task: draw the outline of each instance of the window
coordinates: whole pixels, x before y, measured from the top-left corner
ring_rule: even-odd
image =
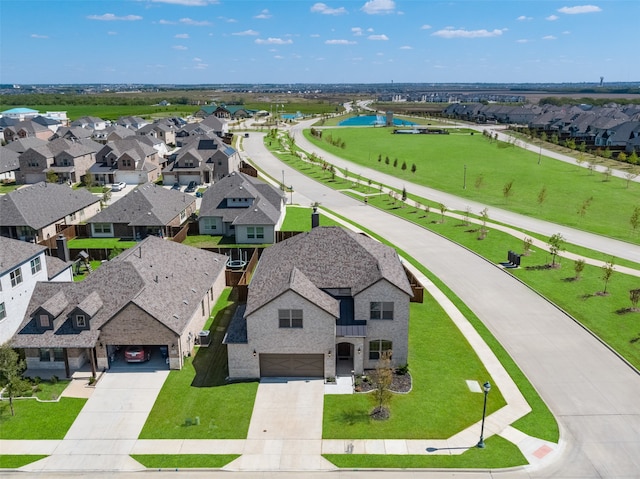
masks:
[[[112,225],[107,223],[94,223],[93,226],[94,234],[110,234],[112,231]]]
[[[41,261],[40,257],[37,257],[30,261],[31,271],[32,275],[34,275],[40,271],[41,271],[42,267],[41,265]]]
[[[50,319],[48,315],[46,314],[41,314],[39,317],[40,327],[44,328],[48,328],[50,325]]]
[[[264,227],[256,227],[256,238],[259,239],[263,239],[264,237]]]
[[[41,362],[49,362],[50,360],[50,350],[48,349],[40,349],[39,352],[39,358]]]
[[[370,302],[370,320],[393,320],[393,302]]]
[[[86,327],[86,317],[83,315],[77,315],[76,317],[76,321],[77,327],[82,328]]]
[[[186,210],[182,210],[180,214],[180,219],[181,221],[185,219],[187,215]]]
[[[255,237],[255,228],[253,227],[247,227],[247,238],[250,239],[254,239]]]
[[[5,303],[3,302],[1,303],[0,304],[0,320],[4,319],[7,315],[6,312]]]
[[[60,362],[64,361],[64,350],[61,348],[53,348],[53,361]]]
[[[76,219],[76,212],[74,212],[69,215],[69,216],[72,221]]]
[[[185,167],[189,168],[194,167],[194,160],[192,159],[186,159],[185,162]]]
[[[21,270],[19,267],[10,273],[10,278],[12,287],[14,287],[21,283],[22,283],[22,277]]]
[[[380,359],[381,353],[385,351],[392,351],[392,342],[385,340],[375,340],[369,342],[369,360],[376,360]]]
[[[279,320],[279,328],[302,328],[303,314],[302,310],[298,309],[282,309],[278,310]]]

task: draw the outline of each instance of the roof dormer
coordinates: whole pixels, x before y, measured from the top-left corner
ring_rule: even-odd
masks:
[[[90,330],[90,321],[92,317],[94,317],[103,306],[102,300],[97,292],[93,292],[89,295],[73,309],[69,315],[71,321],[74,329],[81,330]]]
[[[33,317],[40,329],[48,330],[53,329],[53,322],[64,310],[68,305],[68,301],[62,291],[60,291],[50,298],[34,311]]]

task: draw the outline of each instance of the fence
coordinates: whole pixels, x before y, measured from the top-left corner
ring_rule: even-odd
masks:
[[[181,243],[184,241],[188,234],[190,230],[190,223],[185,223],[181,228],[177,229],[177,231],[172,226],[171,231],[172,237],[172,241],[176,242]]]
[[[412,302],[423,303],[424,287],[420,283],[413,273],[410,271],[403,265],[404,270],[412,290],[413,296],[410,301]]]

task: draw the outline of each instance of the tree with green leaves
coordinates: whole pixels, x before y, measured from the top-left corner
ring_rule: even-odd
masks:
[[[590,205],[593,200],[593,196],[589,197],[590,198],[585,199],[581,205],[578,209],[577,213],[583,220],[586,215],[587,211]]]
[[[13,403],[13,399],[22,395],[29,389],[29,384],[21,376],[25,368],[25,362],[19,358],[19,354],[6,343],[0,346],[0,387],[3,388],[3,396],[8,398],[11,415],[15,417],[15,412]]]
[[[639,310],[638,309],[638,304],[640,301],[640,289],[634,289],[629,291],[630,295],[630,300],[632,304],[632,309],[635,311]]]
[[[622,162],[626,162],[627,160],[627,156],[625,152],[620,152],[617,157],[617,160]]]
[[[407,169],[407,165],[405,161],[403,161],[401,166],[401,170],[405,171]]]
[[[394,169],[396,166],[397,168],[398,163],[398,159],[396,158],[395,157],[393,164]]]
[[[633,232],[635,233],[640,225],[640,206],[635,206],[633,210],[632,214],[630,218],[630,222]]]
[[[370,376],[374,389],[372,393],[372,397],[375,405],[371,415],[374,419],[387,419],[389,416],[389,406],[392,395],[390,388],[393,381],[393,370],[391,366],[391,350],[381,352],[375,371]]]
[[[556,233],[550,237],[548,241],[549,247],[549,252],[552,256],[552,262],[551,266],[554,267],[556,266],[556,258],[560,252],[564,250],[564,244],[565,240],[561,233]]]
[[[411,173],[415,173],[417,169],[416,165],[414,162],[411,167]]]
[[[632,164],[633,165],[635,165],[639,163],[639,160],[637,152],[634,149],[631,154],[628,157],[628,162]]]
[[[574,262],[575,280],[579,280],[580,276],[584,269],[586,264],[584,259],[579,259]]]
[[[48,171],[45,176],[46,180],[46,182],[51,183],[58,183],[58,179],[59,179],[58,175],[53,171]]]
[[[447,208],[443,203],[439,203],[439,209],[441,213],[441,223],[444,223],[445,221],[445,214],[447,210]]]
[[[508,202],[509,198],[513,195],[513,186],[514,180],[512,180],[508,182],[503,186],[503,195],[506,201]]]
[[[609,262],[605,263],[602,267],[602,275],[601,277],[604,282],[604,288],[602,292],[603,295],[607,295],[607,287],[610,280],[615,270],[614,266],[613,257]]]

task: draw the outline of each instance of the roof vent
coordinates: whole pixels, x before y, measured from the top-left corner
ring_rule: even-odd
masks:
[[[187,305],[189,304],[187,300],[183,300],[183,302],[186,306]]]

